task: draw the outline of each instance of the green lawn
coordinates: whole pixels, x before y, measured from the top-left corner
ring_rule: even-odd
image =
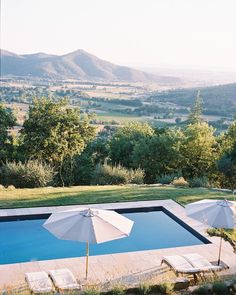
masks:
[[[223,193],[203,188],[183,188],[165,187],[145,186],[147,185],[139,186],[125,185],[127,186],[77,186],[65,188],[47,188],[25,189],[4,189],[0,190],[0,208],[14,208],[25,207],[48,206],[65,205],[80,204],[114,202],[149,200],[172,199],[182,204],[184,204],[206,198],[227,198],[231,199],[233,198],[232,194]]]

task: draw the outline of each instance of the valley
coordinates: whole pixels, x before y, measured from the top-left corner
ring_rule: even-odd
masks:
[[[4,77],[1,79],[0,94],[0,98],[3,103],[14,110],[18,119],[18,129],[22,125],[29,106],[35,97],[49,97],[56,101],[63,99],[68,99],[72,107],[79,107],[82,113],[91,115],[91,124],[97,125],[99,131],[103,130],[104,126],[110,126],[117,127],[131,121],[138,121],[147,122],[156,127],[161,127],[179,125],[181,126],[187,119],[190,108],[197,94],[200,89],[203,102],[203,112],[202,119],[209,122],[219,132],[225,130],[231,123],[236,113],[236,83],[216,86],[189,88],[187,84],[184,88],[176,88],[172,85],[160,85],[157,83],[143,83],[139,82],[133,83],[123,82],[101,82],[81,81],[73,79],[63,80],[52,80],[35,78],[9,77]]]

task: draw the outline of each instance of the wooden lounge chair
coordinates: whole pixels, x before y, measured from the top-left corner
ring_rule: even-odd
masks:
[[[49,293],[54,291],[53,285],[47,273],[43,271],[39,272],[25,273],[25,279],[32,293]]]
[[[190,254],[182,255],[192,266],[200,269],[202,273],[203,272],[213,272],[214,274],[218,271],[220,271],[224,269],[225,267],[221,265],[214,265],[207,260],[207,259],[200,255],[196,253],[192,253]]]
[[[70,270],[68,269],[59,269],[55,270],[51,270],[49,271],[49,275],[52,279],[55,286],[58,290],[65,290],[80,289],[80,285],[77,282],[74,276]]]
[[[180,274],[191,275],[193,276],[195,281],[197,280],[197,275],[200,275],[201,271],[199,268],[195,267],[194,267],[183,257],[179,255],[173,255],[171,256],[164,256],[162,259],[161,264],[165,263],[166,264],[174,271],[177,276]]]

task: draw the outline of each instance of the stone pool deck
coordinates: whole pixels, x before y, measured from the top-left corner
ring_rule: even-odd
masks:
[[[202,235],[206,237],[212,243],[193,246],[189,246],[163,249],[103,255],[93,256],[89,257],[89,283],[94,284],[110,284],[125,283],[134,284],[146,279],[159,280],[165,280],[173,276],[168,267],[160,265],[163,255],[171,255],[193,253],[199,253],[210,261],[217,261],[219,246],[219,238],[215,237],[209,237],[206,233],[206,226],[201,223],[186,216],[184,208],[172,200],[158,200],[156,201],[147,201],[118,203],[100,204],[88,205],[91,207],[106,209],[114,209],[152,207],[160,206],[165,208]],[[85,257],[79,257],[77,258],[71,258],[32,262],[0,265],[0,289],[9,286],[21,286],[25,284],[24,276],[25,272],[44,271],[61,268],[69,268],[80,282],[84,283],[85,269]],[[0,209],[0,217],[7,216],[16,216],[36,214],[43,214],[81,207],[85,206],[76,205],[74,206],[41,207],[37,208],[7,209]],[[219,274],[226,275],[236,275],[236,255],[228,242],[223,241],[222,252],[222,260],[229,266],[229,270],[224,270]]]

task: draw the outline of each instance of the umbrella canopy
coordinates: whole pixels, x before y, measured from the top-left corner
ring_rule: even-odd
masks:
[[[131,230],[134,222],[119,214],[114,211],[108,210],[95,209],[87,208],[80,208],[71,210],[54,213],[49,217],[43,225],[44,227],[59,239],[76,241],[83,242],[87,242],[86,253],[86,278],[87,280],[88,270],[89,243],[100,243],[122,238],[129,236]]]
[[[188,216],[197,220],[203,223],[212,227],[221,229],[221,235],[219,252],[218,261],[218,266],[220,263],[221,252],[222,242],[222,229],[224,228],[228,229],[232,229],[236,228],[236,202],[226,200],[209,200],[205,199],[205,200],[198,201],[187,205],[186,208],[186,212]]]
[[[205,200],[198,201],[187,205],[185,208],[188,216],[193,218],[212,227],[219,228],[223,228],[232,229],[236,227],[236,202],[225,200],[209,200],[205,199]]]
[[[133,222],[127,218],[119,214],[114,211],[97,209],[85,208],[77,209],[54,213],[51,215],[43,225],[43,226],[59,239],[93,243],[100,243],[121,238],[128,236],[133,226]]]

